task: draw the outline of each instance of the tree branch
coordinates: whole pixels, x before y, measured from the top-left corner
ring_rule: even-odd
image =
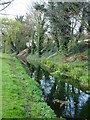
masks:
[[[4,5],[2,6],[7,5],[5,7],[0,10],[1,11],[2,11],[8,7],[14,0],[13,0],[9,2],[4,2],[0,3],[0,5]]]

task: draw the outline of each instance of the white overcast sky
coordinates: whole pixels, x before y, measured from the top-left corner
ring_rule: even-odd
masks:
[[[27,14],[25,13],[29,11],[28,10],[29,4],[31,6],[33,2],[36,2],[45,1],[45,2],[49,0],[15,0],[9,5],[11,6],[8,6],[5,10],[1,11],[0,12],[1,13],[0,16],[1,17],[7,17],[12,18],[16,17],[12,15],[23,15]],[[3,2],[8,1],[12,1],[10,0],[0,0],[0,3],[2,1]],[[2,7],[5,7],[0,5],[0,9],[4,8]],[[1,15],[2,14],[11,14],[9,15]]]

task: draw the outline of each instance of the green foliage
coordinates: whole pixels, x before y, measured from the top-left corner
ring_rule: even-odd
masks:
[[[52,118],[56,117],[54,113],[52,111],[49,106],[47,108],[47,104],[43,102],[38,102],[38,103],[34,103],[31,108],[32,110],[31,114],[32,112],[32,116],[30,117],[34,118],[35,115],[36,117],[37,118],[44,118],[42,117],[47,118]],[[35,105],[37,104],[37,106]],[[51,115],[52,113],[52,117]]]
[[[5,18],[1,18],[3,19],[0,19],[1,24],[2,22],[1,27],[2,37],[3,49],[6,49],[3,51],[7,52],[11,52],[11,48],[13,52],[14,51],[18,51],[18,52],[24,49],[25,49],[26,45],[26,42],[31,38],[29,37],[31,33],[30,34],[31,30],[31,26],[29,27],[26,22],[27,22],[27,18],[26,21],[23,22],[22,20],[22,22],[18,20],[14,20]]]
[[[71,68],[70,73],[71,76],[75,79],[79,79],[79,76],[82,76],[82,70],[83,69],[79,68],[74,67],[76,68]]]
[[[77,59],[75,61],[66,63],[64,59],[65,59],[65,56],[61,54],[56,55],[49,59],[45,58],[44,57],[39,60],[37,60],[38,64],[39,62],[43,68],[44,69],[46,70],[52,75],[56,78],[63,77],[64,79],[66,78],[68,79],[69,77],[69,81],[72,83],[76,81],[76,84],[78,80],[79,83],[77,83],[81,86],[82,90],[83,90],[83,86],[85,88],[84,90],[86,90],[86,91],[90,89],[88,86],[90,85],[89,79],[88,76],[88,63],[87,59],[86,61],[81,61],[79,58],[79,53],[76,55]],[[83,51],[83,55],[87,56],[88,54],[87,49],[84,53]],[[35,60],[34,58],[34,60],[33,63]]]
[[[35,3],[34,10],[35,8],[37,15],[36,13],[35,19],[36,17],[36,27],[35,25],[36,30],[35,28],[36,40],[37,46],[38,56],[41,57],[42,51],[41,53],[42,48],[43,50],[44,42],[45,37],[44,39],[46,30],[45,25],[45,15],[44,11],[45,13],[44,9],[45,11],[44,5],[41,5],[37,3],[36,5]]]
[[[12,40],[13,44],[16,42],[17,38],[17,33],[19,33],[21,26],[20,22],[14,21],[16,20],[11,20],[6,18],[2,18],[0,21],[2,23],[1,27],[3,36],[2,34],[2,43],[5,44],[5,48],[4,48],[6,53],[7,52],[11,49],[9,48],[12,48],[11,43]]]
[[[85,45],[85,42],[82,40],[80,40],[80,43],[79,43],[74,40],[73,41],[71,40],[68,45],[68,51],[74,54],[79,52],[83,52],[85,50],[85,46],[84,48]]]
[[[89,83],[89,78],[88,73],[87,75],[83,75],[80,77],[80,81],[84,84],[86,84],[88,87]],[[88,82],[87,83],[87,81],[88,81]]]
[[[36,81],[34,81],[29,77],[20,63],[15,57],[5,54],[0,55],[1,58],[2,56],[2,66],[3,64],[2,71],[2,92],[3,90],[2,95],[2,117],[5,118],[27,118],[25,117],[34,118],[56,118],[55,113],[54,115],[53,109],[52,111],[48,105],[44,102],[41,89],[39,85]]]

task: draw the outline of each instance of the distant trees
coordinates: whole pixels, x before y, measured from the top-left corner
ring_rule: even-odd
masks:
[[[62,49],[65,48],[67,49],[69,47],[67,47],[70,37],[71,31],[71,27],[70,29],[71,25],[71,21],[70,18],[71,20],[70,12],[70,8],[69,3],[61,3],[63,2],[58,3],[54,3],[50,2],[48,6],[48,10],[47,15],[49,19],[51,31],[51,35],[52,34],[57,45],[58,50],[60,50],[60,46]]]
[[[31,12],[27,14],[25,18],[22,16],[18,16],[13,20],[4,19],[0,20],[2,22],[1,29],[2,27],[3,45],[7,47],[6,48],[11,45],[12,47],[18,51],[19,51],[23,50],[26,46],[26,41],[30,42],[31,46],[30,44],[31,53],[34,54],[37,52],[39,57],[41,57],[44,52],[47,51],[47,45],[49,48],[49,45],[53,44],[54,48],[50,48],[50,49],[54,49],[56,46],[56,50],[59,51],[64,51],[67,53],[69,50],[69,45],[78,43],[79,38],[85,33],[89,33],[90,31],[90,3],[88,2],[78,2],[74,3],[64,2],[65,3],[59,2],[50,2],[46,4],[44,3],[36,3],[34,4],[32,14]],[[7,41],[9,45],[5,45],[7,44]]]
[[[90,4],[89,2],[86,6],[85,15],[86,13],[85,20],[85,25],[87,29],[88,32],[90,32]]]
[[[78,42],[79,37],[84,33],[89,30],[89,26],[90,24],[89,24],[90,8],[89,10],[90,6],[90,3],[80,3],[78,2],[74,3],[64,2],[66,3],[58,2],[52,2],[48,3],[47,11],[47,15],[49,20],[50,26],[51,34],[53,37],[55,41],[55,42],[57,45],[58,51],[61,47],[63,51],[63,49],[69,50],[68,49],[68,44],[71,39],[72,41],[72,39],[75,35],[76,33],[77,35],[76,39]],[[87,28],[88,30],[86,30]]]
[[[1,25],[2,40],[3,48],[3,52],[12,52],[10,51],[14,52],[17,51],[15,52],[20,52],[22,50],[26,48],[26,42],[29,40],[31,32],[30,34],[29,31],[30,33],[30,28],[23,19],[21,22],[21,19],[18,18],[17,20],[12,20],[5,18],[2,19],[0,19]]]
[[[45,14],[46,10],[44,4],[40,4],[36,3],[34,6],[34,20],[35,18],[34,30],[32,40],[34,38],[35,40],[38,53],[38,56],[41,57],[42,51],[41,53],[42,48],[43,50],[44,42],[45,37],[44,39],[46,30],[45,25]],[[34,43],[33,41],[32,41],[32,46],[34,46],[33,42]]]
[[[21,26],[20,23],[16,22],[17,21],[6,19],[8,18],[2,18],[4,19],[0,19],[1,24],[2,22],[1,27],[2,38],[2,42],[4,49],[3,50],[5,53],[8,49],[9,51],[11,47],[13,50],[17,50],[16,49],[15,43],[17,38],[16,39],[17,33],[18,33]]]

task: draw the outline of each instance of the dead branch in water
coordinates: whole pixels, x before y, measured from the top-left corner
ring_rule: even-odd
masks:
[[[57,99],[53,100],[53,102],[61,103],[60,104],[60,108],[65,104],[75,104],[75,102],[64,101]]]

